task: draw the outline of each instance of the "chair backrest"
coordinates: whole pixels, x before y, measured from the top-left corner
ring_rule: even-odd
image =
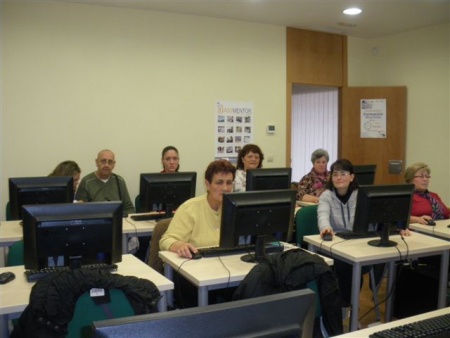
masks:
[[[118,289],[110,289],[109,292],[110,302],[105,304],[98,305],[94,303],[89,291],[86,292],[79,297],[76,303],[72,319],[68,325],[68,333],[67,338],[90,337],[92,329],[91,326],[93,321],[133,316],[136,315],[134,311],[123,291]]]
[[[159,253],[160,249],[159,246],[159,242],[161,238],[168,228],[172,218],[168,218],[159,221],[155,226],[152,235],[150,243],[150,250],[148,262],[148,265],[155,270],[162,274],[164,273],[163,261],[159,257]]]
[[[6,204],[5,211],[6,221],[10,221],[13,220],[11,209],[10,202],[9,200]]]
[[[14,244],[9,247],[6,265],[9,266],[15,266],[24,265],[24,244],[23,240],[21,240],[14,243]]]
[[[318,221],[317,213],[318,205],[313,205],[309,206],[305,206],[301,208],[298,211],[295,217],[296,231],[296,235],[297,245],[302,247],[303,241],[303,237],[310,235],[319,234]]]
[[[135,198],[135,209],[137,213],[140,213],[144,211],[141,211],[140,195],[139,193]]]

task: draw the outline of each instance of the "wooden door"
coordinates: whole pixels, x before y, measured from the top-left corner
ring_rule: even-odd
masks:
[[[342,87],[339,133],[339,150],[340,158],[345,158],[350,160],[354,165],[363,164],[377,164],[375,180],[375,184],[391,184],[404,183],[403,177],[405,165],[406,143],[406,87]],[[360,102],[365,99],[386,99],[386,138],[361,138],[361,106]],[[401,173],[390,173],[389,166],[392,161],[401,161]]]

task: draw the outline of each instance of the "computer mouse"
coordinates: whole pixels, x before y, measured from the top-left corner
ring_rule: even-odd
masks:
[[[427,223],[427,225],[434,226],[437,224],[431,219],[425,219]]]
[[[15,279],[15,274],[11,272],[4,272],[0,274],[0,284],[5,284]]]
[[[333,235],[330,233],[328,232],[322,235],[322,239],[325,241],[332,241],[333,239]]]
[[[191,259],[196,260],[202,258],[202,256],[198,251],[195,253],[191,250],[190,250],[192,257]]]

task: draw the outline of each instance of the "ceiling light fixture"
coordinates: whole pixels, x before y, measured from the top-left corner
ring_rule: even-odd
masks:
[[[361,9],[354,7],[353,8],[349,8],[344,10],[343,13],[347,15],[357,15],[361,13],[362,11]]]

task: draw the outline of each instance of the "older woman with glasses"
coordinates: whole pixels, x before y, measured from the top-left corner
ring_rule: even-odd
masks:
[[[322,193],[325,189],[325,186],[330,177],[330,173],[327,169],[329,159],[329,155],[327,151],[323,149],[317,149],[312,153],[311,157],[311,161],[313,166],[310,172],[301,178],[300,182],[298,183],[297,196],[297,200],[305,202],[319,203],[319,198]]]
[[[418,162],[411,165],[405,170],[405,183],[414,183],[415,189],[411,213],[410,223],[430,224],[432,220],[447,219],[450,217],[449,209],[442,201],[438,194],[429,191],[428,188],[431,177],[431,171],[427,164]]]

